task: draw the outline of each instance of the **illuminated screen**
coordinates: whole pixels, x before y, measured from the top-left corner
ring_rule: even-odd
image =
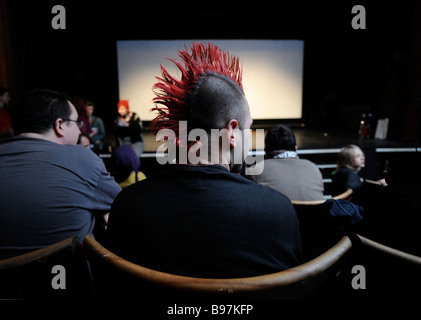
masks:
[[[215,44],[221,49],[238,56],[243,67],[243,85],[245,94],[248,101],[253,119],[300,119],[302,115],[303,52],[305,43],[301,40],[137,40],[133,41],[117,41],[118,74],[119,84],[119,99],[128,99],[131,111],[137,112],[143,121],[150,121],[157,115],[149,110],[154,106],[152,100],[155,96],[151,88],[157,81],[155,76],[161,76],[160,67],[161,63],[172,75],[180,76],[176,66],[165,58],[171,58],[179,60],[178,51],[183,50],[185,45],[189,48],[192,41]]]

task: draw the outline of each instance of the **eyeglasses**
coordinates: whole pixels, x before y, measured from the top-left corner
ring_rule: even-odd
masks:
[[[83,121],[74,120],[70,119],[63,119],[63,121],[70,121],[75,122],[79,129],[81,129],[83,127],[84,123]]]

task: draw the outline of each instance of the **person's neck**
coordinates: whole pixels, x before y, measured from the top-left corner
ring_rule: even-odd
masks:
[[[229,172],[231,169],[229,164],[230,162],[230,155],[224,155],[220,153],[218,158],[214,158],[210,155],[200,157],[202,156],[195,157],[195,163],[191,163],[189,160],[189,155],[191,158],[191,155],[187,154],[187,165],[192,166],[205,166],[218,165],[222,166],[228,170]]]
[[[281,159],[294,158],[298,158],[298,155],[296,151],[294,150],[277,150],[270,152],[265,156],[268,158]]]

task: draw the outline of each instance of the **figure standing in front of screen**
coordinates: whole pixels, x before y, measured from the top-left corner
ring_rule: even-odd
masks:
[[[129,106],[128,100],[120,100],[118,104],[118,111],[119,115],[115,121],[115,135],[119,146],[120,145],[131,145],[139,159],[143,152],[144,146],[143,138],[141,133],[142,129],[142,123],[140,118],[135,112],[131,112]]]

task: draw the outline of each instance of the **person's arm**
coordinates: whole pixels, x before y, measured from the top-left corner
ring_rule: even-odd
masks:
[[[107,172],[105,168],[102,163],[103,167],[96,187],[95,192],[93,203],[93,211],[96,212],[99,219],[98,223],[103,224],[105,229],[108,222],[108,217],[111,206],[118,193],[122,190],[113,177]]]
[[[375,180],[373,180],[365,179],[365,183],[366,182],[379,185],[386,186],[388,185],[385,179]]]
[[[95,137],[95,141],[93,141],[94,143],[99,140],[103,140],[105,137],[105,128],[103,122],[100,118],[96,118],[95,124],[93,126],[97,128],[97,129],[96,133],[92,134],[91,138],[93,138],[94,135]]]

